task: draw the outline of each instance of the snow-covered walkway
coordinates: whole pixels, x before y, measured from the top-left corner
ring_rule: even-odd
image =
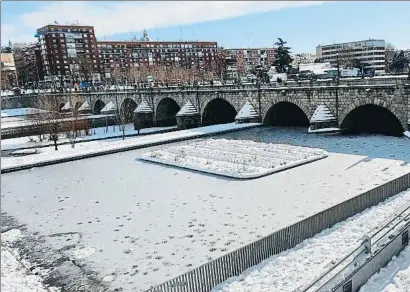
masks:
[[[45,146],[52,146],[54,142],[48,140],[40,142],[37,136],[33,136],[31,137],[21,137],[17,138],[5,139],[1,140],[1,150],[8,150],[26,148],[31,148]],[[101,127],[90,129],[92,135],[77,137],[76,142],[86,141],[100,139],[112,138],[116,138],[121,137],[122,133],[117,126],[108,126],[108,131],[106,131],[106,127]],[[156,127],[141,129],[140,134],[149,134],[161,131],[176,129],[176,125],[171,127]],[[134,124],[127,124],[125,128],[125,135],[136,135],[138,131],[134,130]],[[59,139],[58,144],[63,143],[70,142],[68,138],[63,137]]]
[[[247,270],[240,276],[229,280],[213,289],[213,291],[232,292],[266,292],[270,291],[293,292],[306,286],[334,263],[341,259],[360,244],[361,236],[368,234],[390,216],[397,209],[404,204],[410,201],[410,189],[383,202],[378,205],[335,225],[331,228],[322,232],[314,237],[303,242],[294,248],[271,257],[260,264]],[[376,290],[365,290],[374,292]]]
[[[359,292],[410,292],[410,246],[408,246],[396,257],[392,259],[385,268],[383,268],[376,274],[371,277],[366,284],[362,286]]]
[[[40,163],[49,162],[56,162],[65,159],[70,159],[86,157],[89,155],[99,153],[103,154],[108,151],[125,150],[135,147],[139,147],[179,140],[202,137],[211,134],[249,128],[259,125],[255,123],[241,124],[230,123],[228,124],[223,124],[165,133],[139,137],[135,137],[121,141],[122,138],[89,142],[85,143],[77,143],[73,149],[70,145],[63,145],[59,146],[56,152],[53,147],[40,148],[40,153],[22,157],[1,157],[1,170],[4,170],[17,167],[26,167],[35,166]]]

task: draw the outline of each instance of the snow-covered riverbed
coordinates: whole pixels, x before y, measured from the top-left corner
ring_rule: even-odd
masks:
[[[291,129],[263,128],[224,135],[220,138],[249,140],[321,148],[330,152],[327,158],[273,175],[254,180],[238,181],[139,161],[138,157],[147,150],[163,148],[155,147],[2,175],[1,194],[2,198],[1,211],[17,219],[19,224],[27,224],[27,232],[43,234],[44,244],[54,247],[55,239],[52,234],[70,233],[81,234],[74,249],[96,250],[93,254],[75,261],[98,273],[96,280],[110,279],[113,288],[122,287],[124,291],[139,291],[178,275],[265,235],[359,194],[366,190],[410,171],[410,139],[376,136],[347,137],[308,135],[305,129]],[[177,143],[184,146],[190,142]]]

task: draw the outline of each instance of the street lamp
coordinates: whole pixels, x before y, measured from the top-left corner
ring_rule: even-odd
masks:
[[[337,60],[337,68],[336,85],[336,120],[338,124],[339,122],[339,98],[338,89],[340,82],[340,58],[339,53],[336,54]]]

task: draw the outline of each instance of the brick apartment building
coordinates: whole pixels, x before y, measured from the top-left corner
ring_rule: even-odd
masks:
[[[57,24],[47,25],[38,29],[35,37],[38,37],[45,80],[50,80],[57,76],[61,76],[68,80],[75,76],[77,79],[82,74],[80,66],[87,67],[93,73],[99,75],[99,61],[96,40],[93,26],[75,25],[61,25]]]
[[[72,79],[79,80],[87,79],[97,81],[111,78],[111,74],[114,68],[126,69],[132,67],[164,65],[168,66],[177,65],[187,68],[198,68],[206,70],[210,66],[218,50],[217,42],[179,41],[152,41],[145,30],[142,38],[125,41],[97,41],[95,35],[93,26],[52,24],[37,29],[36,37],[38,37],[45,80],[51,80],[57,76],[67,81]]]
[[[145,30],[143,37],[138,40],[136,39],[128,41],[97,41],[97,47],[99,54],[99,70],[105,74],[104,78],[110,78],[111,71],[115,68],[127,69],[131,67],[154,66],[178,66],[186,68],[192,68],[205,70],[211,67],[218,49],[217,42],[183,41],[152,41],[149,37]]]
[[[40,48],[39,44],[25,44],[21,45],[14,45],[14,55],[15,63],[19,84],[31,84],[33,85],[41,80],[44,80],[44,73],[42,65],[41,54]]]

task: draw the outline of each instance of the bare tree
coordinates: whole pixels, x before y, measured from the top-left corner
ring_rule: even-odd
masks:
[[[61,116],[59,112],[59,99],[55,96],[46,96],[42,95],[37,98],[35,102],[35,107],[42,110],[36,114],[30,115],[29,118],[35,123],[33,124],[41,127],[36,130],[43,134],[49,135],[49,139],[53,141],[54,143],[55,150],[58,150],[57,142],[59,138],[59,134],[62,129],[62,121]]]
[[[129,124],[133,119],[133,111],[130,110],[130,105],[125,102],[120,107],[118,100],[118,95],[116,92],[115,97],[115,105],[114,114],[113,118],[115,122],[119,127],[119,128],[122,133],[122,138],[124,141],[125,137],[125,132],[127,124]]]
[[[78,66],[80,75],[83,79],[84,81],[89,82],[92,78],[93,68],[93,64],[89,56],[84,54],[83,55],[79,55],[77,58]]]

